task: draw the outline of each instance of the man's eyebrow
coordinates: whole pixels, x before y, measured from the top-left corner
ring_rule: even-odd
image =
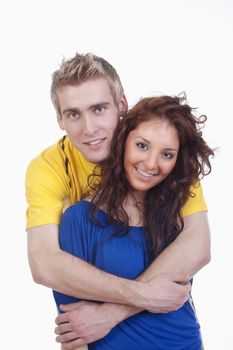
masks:
[[[62,113],[62,114],[66,114],[68,112],[73,112],[80,113],[80,110],[78,108],[74,107],[75,108],[68,108],[63,110]]]
[[[88,106],[88,109],[94,109],[100,106],[104,106],[105,107],[110,105],[110,102],[104,101],[103,102],[99,102],[92,105]],[[63,110],[62,113],[63,114],[65,114],[69,112],[75,112],[79,114],[81,113],[80,109],[76,107],[70,107],[68,108]]]
[[[108,102],[106,102],[102,101],[104,102],[99,102],[89,106],[89,109],[93,109],[100,106],[105,106],[103,107],[108,106],[111,104]]]

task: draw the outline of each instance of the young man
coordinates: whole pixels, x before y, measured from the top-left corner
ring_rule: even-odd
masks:
[[[38,157],[31,162],[27,170],[26,193],[29,206],[27,212],[28,250],[29,261],[33,277],[36,282],[69,295],[83,299],[103,301],[108,303],[81,302],[77,304],[64,307],[65,313],[57,317],[57,325],[56,332],[59,336],[57,340],[63,344],[64,349],[73,349],[85,343],[89,343],[107,334],[111,328],[122,320],[143,309],[155,312],[169,312],[181,306],[188,297],[190,287],[187,283],[188,278],[194,274],[209,261],[210,253],[209,229],[206,214],[206,208],[200,187],[193,188],[196,197],[191,197],[183,209],[185,225],[184,229],[177,239],[159,256],[137,281],[122,279],[99,270],[78,258],[70,255],[60,249],[58,235],[60,218],[67,207],[88,194],[87,179],[94,166],[109,154],[112,135],[120,117],[127,109],[127,103],[120,80],[114,68],[102,58],[87,53],[87,55],[77,55],[72,59],[63,62],[59,70],[54,73],[51,90],[51,96],[56,110],[59,126],[68,136],[63,137],[57,144],[47,149]]]

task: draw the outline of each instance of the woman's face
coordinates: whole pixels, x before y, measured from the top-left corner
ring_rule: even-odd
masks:
[[[179,138],[176,128],[166,120],[157,118],[155,119],[141,123],[138,127],[130,132],[126,141],[124,160],[124,166],[127,179],[134,193],[136,192],[143,197],[147,191],[161,182],[170,174],[176,163],[179,149]]]

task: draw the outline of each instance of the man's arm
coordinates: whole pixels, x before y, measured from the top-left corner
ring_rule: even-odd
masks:
[[[117,277],[102,271],[84,261],[61,250],[59,246],[58,233],[58,225],[54,225],[50,224],[36,227],[28,230],[28,258],[34,281],[61,292],[79,298],[91,300],[96,300],[131,305],[157,312],[167,312],[180,307],[187,298],[190,287],[187,285],[181,285],[179,282],[187,281],[187,276],[179,274],[165,274],[152,279],[146,283],[138,281],[133,281]]]
[[[159,275],[168,272],[179,273],[181,272],[191,277],[210,261],[210,233],[207,216],[207,212],[203,211],[189,216],[184,219],[184,229],[173,243],[172,243],[160,254],[150,266],[137,280],[146,282]],[[111,329],[114,326],[121,321],[143,310],[142,309],[130,306],[105,303],[104,304],[88,303],[82,302],[61,306],[65,313],[58,316],[56,320],[57,326],[55,331],[58,336],[57,341],[63,343],[68,343],[71,350],[76,346],[94,341],[106,335]],[[78,340],[73,340],[76,335],[80,336]]]
[[[210,249],[210,232],[206,210],[191,215],[184,218],[184,228],[177,238],[160,254],[150,266],[139,278],[140,281],[146,281],[160,274],[168,272],[181,272],[191,277],[197,273],[204,266],[209,263],[211,254]]]

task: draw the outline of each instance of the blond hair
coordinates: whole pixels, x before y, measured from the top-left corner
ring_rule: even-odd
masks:
[[[66,85],[73,85],[80,84],[88,80],[95,79],[105,78],[109,86],[115,103],[118,108],[122,96],[124,93],[122,85],[119,77],[116,71],[111,64],[106,61],[106,60],[91,53],[83,54],[77,54],[72,58],[67,60],[63,59],[59,69],[55,71],[52,75],[51,94],[51,99],[56,110],[60,115],[60,108],[59,101],[57,95],[57,90],[62,87]]]

